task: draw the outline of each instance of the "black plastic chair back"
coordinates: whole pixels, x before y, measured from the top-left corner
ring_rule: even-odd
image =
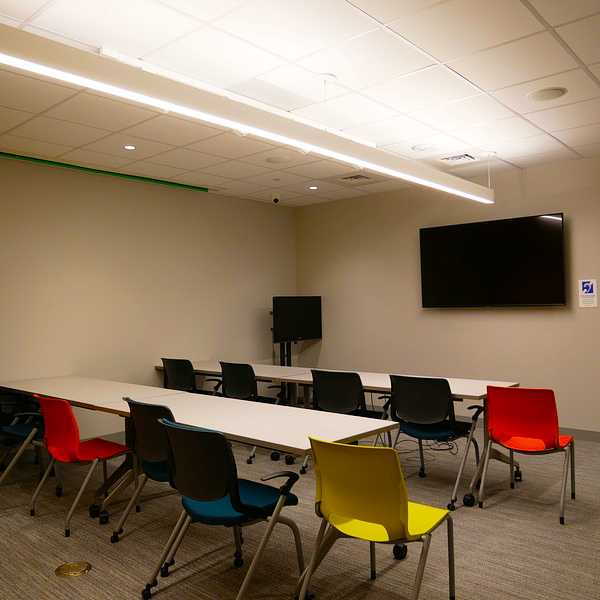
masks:
[[[252,514],[260,512],[256,508],[243,504],[240,499],[236,463],[229,443],[225,436],[220,432],[187,426],[162,419],[160,422],[166,431],[169,451],[169,470],[171,486],[180,491],[183,496],[199,501],[207,502],[218,500],[229,494],[233,509],[241,513]]]
[[[391,382],[392,416],[393,420],[421,424],[430,424],[442,422],[448,418],[454,421],[453,399],[447,380],[439,378],[413,377],[396,375],[390,375]]]
[[[128,404],[135,431],[135,444],[136,452],[141,461],[154,463],[165,462],[168,458],[168,448],[166,432],[159,420],[164,418],[174,422],[172,411],[166,406],[140,402],[125,398]]]
[[[257,384],[255,374],[251,365],[242,363],[236,363],[220,362],[222,373],[222,392],[225,397],[241,399],[251,399],[258,396]]]
[[[164,370],[164,388],[179,390],[189,392],[197,392],[195,373],[191,361],[184,359],[162,358]]]
[[[315,408],[324,411],[338,413],[364,415],[366,411],[363,385],[358,373],[315,370],[311,370],[313,382],[313,400]]]

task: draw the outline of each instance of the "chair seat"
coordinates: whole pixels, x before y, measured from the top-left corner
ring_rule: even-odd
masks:
[[[80,443],[77,458],[82,461],[90,461],[95,459],[104,460],[131,450],[128,446],[100,438],[93,438]]]
[[[182,504],[188,514],[192,517],[193,521],[211,525],[222,525],[227,526],[240,525],[255,518],[235,511],[231,505],[230,497],[228,495],[218,500],[207,502],[197,501],[187,497],[182,497]],[[264,510],[267,515],[272,513],[280,497],[279,489],[261,483],[239,478],[239,491],[241,502]],[[298,505],[298,497],[291,493],[286,497],[285,506]]]
[[[404,433],[412,437],[425,440],[445,440],[463,436],[468,434],[471,424],[469,423],[455,422],[453,426],[449,421],[441,421],[443,422],[431,424],[423,424],[404,422],[400,423],[400,430]]]
[[[7,425],[2,428],[2,432],[11,435],[21,438],[27,438],[30,434],[33,428],[37,426],[36,424],[26,423],[18,423],[14,425]],[[44,431],[43,425],[35,435],[35,439],[43,437]]]
[[[327,514],[327,520],[337,529],[345,535],[374,542],[390,542],[413,541],[428,533],[432,532],[450,511],[411,502],[408,502],[408,531],[402,536],[400,532],[388,531],[382,524],[364,521],[359,519],[346,517],[336,513]]]
[[[168,465],[168,461],[154,462],[141,460],[141,466],[142,470],[146,476],[150,479],[154,481],[161,482],[169,482]]]
[[[558,449],[553,442],[551,443],[540,438],[535,438],[515,436],[505,435],[494,435],[493,440],[505,447],[512,450],[527,452],[538,452],[551,451],[557,449],[562,450],[572,441],[573,436],[558,435]]]

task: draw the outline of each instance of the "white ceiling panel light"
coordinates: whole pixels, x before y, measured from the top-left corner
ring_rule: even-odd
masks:
[[[22,71],[86,88],[175,115],[180,115],[206,123],[210,123],[258,138],[293,147],[303,152],[333,159],[339,162],[385,175],[487,204],[493,203],[493,191],[472,182],[459,179],[423,164],[419,164],[304,125],[212,94],[160,78],[153,74],[101,57],[38,38],[35,44],[25,45],[20,37],[25,33],[5,27],[2,39],[3,48],[12,47],[13,53],[0,53],[0,63]],[[218,172],[221,166],[206,169],[208,173],[229,178],[231,174],[223,164],[224,172]],[[249,167],[232,160],[232,168]],[[198,110],[197,105],[206,106],[208,110]],[[92,78],[78,73],[94,73]],[[116,134],[101,141],[121,137]],[[98,147],[89,146],[91,150],[103,151]],[[260,171],[240,176],[258,175]],[[36,60],[27,60],[35,55]]]

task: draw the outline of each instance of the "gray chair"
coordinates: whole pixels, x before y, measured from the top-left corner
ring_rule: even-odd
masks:
[[[161,358],[164,370],[164,387],[170,389],[174,389],[192,393],[215,394],[218,390],[221,384],[221,380],[216,378],[209,378],[204,380],[207,382],[215,382],[212,392],[198,388],[196,382],[196,375],[191,361],[187,359]]]

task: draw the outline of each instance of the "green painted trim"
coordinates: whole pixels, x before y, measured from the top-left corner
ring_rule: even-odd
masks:
[[[76,165],[54,161],[9,153],[4,152],[0,152],[0,157],[8,158],[67,168],[92,173],[106,175],[139,181],[187,189],[204,192],[209,192],[207,188],[157,179],[147,177],[109,171]]]

